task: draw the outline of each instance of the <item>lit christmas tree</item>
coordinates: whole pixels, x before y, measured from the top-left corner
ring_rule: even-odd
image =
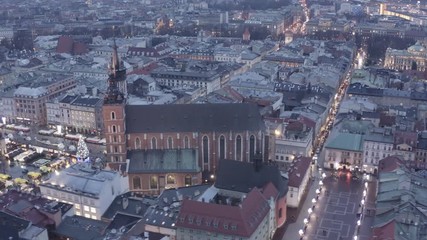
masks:
[[[82,135],[80,135],[80,138],[78,142],[77,149],[77,154],[76,152],[77,160],[80,162],[85,161],[83,162],[89,161],[89,151],[87,146],[84,140]]]

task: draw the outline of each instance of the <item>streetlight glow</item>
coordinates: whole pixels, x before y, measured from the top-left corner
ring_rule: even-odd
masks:
[[[366,196],[367,193],[365,189],[363,192],[363,197],[367,197]]]
[[[321,179],[319,182],[320,187],[321,186],[323,185],[323,181]]]
[[[312,208],[309,208],[308,210],[308,214],[311,214],[312,212]]]
[[[363,205],[365,204],[365,200],[363,198],[361,201],[362,206]]]
[[[359,226],[361,225],[361,221],[359,219],[357,222],[358,227]]]
[[[306,218],[303,220],[304,224],[307,224],[308,223],[308,219]]]
[[[304,232],[301,228],[299,231],[299,235],[302,236],[304,235]]]
[[[325,178],[326,176],[325,172],[324,174],[323,172],[322,177]]]
[[[312,200],[312,203],[316,203],[316,199],[314,197]]]
[[[316,189],[316,194],[320,194],[320,190],[318,189]]]

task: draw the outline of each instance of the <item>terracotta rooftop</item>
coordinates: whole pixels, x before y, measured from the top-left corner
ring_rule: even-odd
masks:
[[[240,206],[223,205],[212,203],[202,202],[190,200],[184,200],[178,217],[177,227],[202,230],[210,232],[214,232],[226,235],[229,235],[245,237],[250,237],[268,213],[270,209],[268,202],[258,188],[254,188],[247,196]]]
[[[288,172],[289,179],[288,186],[299,188],[305,175],[307,171],[310,167],[311,162],[311,158],[307,157],[300,157],[296,159],[295,159],[292,164],[293,165],[289,170],[289,174]]]
[[[397,156],[390,156],[380,160],[378,166],[379,166],[378,171],[379,169],[379,173],[391,172],[394,171],[401,166],[405,165],[403,160]]]

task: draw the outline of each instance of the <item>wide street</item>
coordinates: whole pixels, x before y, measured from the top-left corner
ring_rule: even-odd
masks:
[[[307,227],[302,239],[339,240],[354,239],[358,218],[358,212],[360,207],[364,189],[364,185],[361,179],[353,179],[350,175],[344,174],[337,177],[331,175],[327,172],[327,177],[323,179],[323,186],[318,198],[310,215],[307,219],[308,220]]]

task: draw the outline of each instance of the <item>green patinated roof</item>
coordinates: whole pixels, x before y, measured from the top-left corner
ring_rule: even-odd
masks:
[[[362,146],[363,139],[363,135],[359,134],[345,133],[340,133],[325,146],[326,148],[343,150],[354,151],[362,151],[363,145]]]

